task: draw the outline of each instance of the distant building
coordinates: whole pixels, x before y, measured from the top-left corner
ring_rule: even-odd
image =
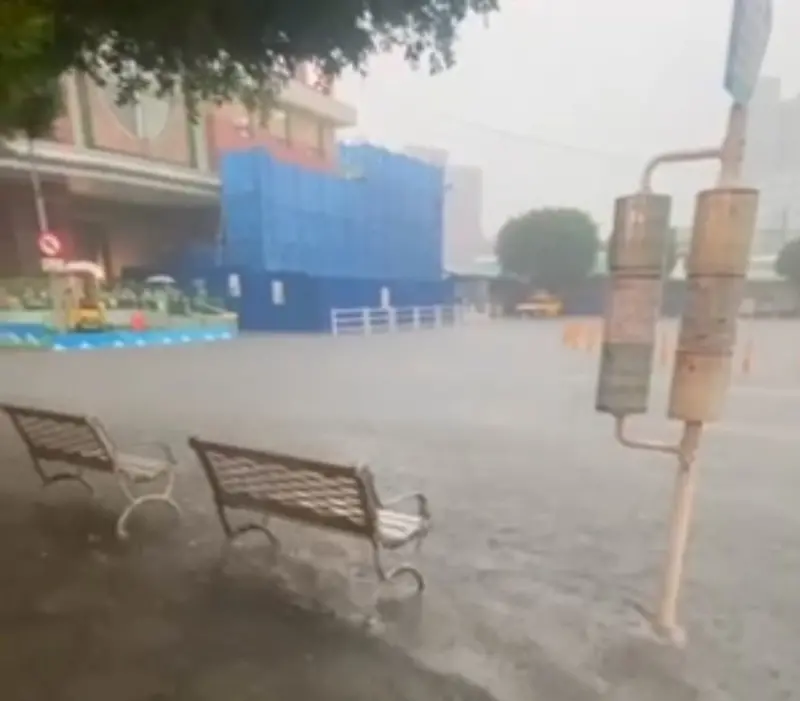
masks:
[[[490,252],[490,243],[485,239],[482,228],[483,210],[483,174],[481,169],[473,166],[455,165],[450,163],[448,153],[444,150],[420,147],[410,147],[405,151],[409,155],[444,169],[445,175],[443,257],[445,270],[454,272],[472,269],[479,259]]]
[[[775,254],[786,240],[797,237],[800,227],[800,95],[788,99],[782,98],[780,78],[768,77],[760,81],[748,110],[748,124],[745,154],[744,173],[746,181],[761,190],[758,223],[759,232],[754,243],[754,254]]]

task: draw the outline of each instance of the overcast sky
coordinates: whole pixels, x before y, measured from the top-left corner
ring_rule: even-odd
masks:
[[[339,95],[359,108],[358,137],[397,148],[412,144],[446,148],[454,161],[483,167],[485,179],[485,234],[490,237],[507,216],[537,205],[573,206],[585,209],[607,230],[614,196],[634,190],[644,161],[655,152],[678,148],[715,145],[721,138],[729,102],[722,85],[732,0],[500,0],[502,12],[492,17],[488,28],[480,21],[471,21],[462,29],[456,68],[434,78],[411,70],[394,56],[376,58],[366,79],[347,75],[338,88]],[[763,73],[781,77],[787,98],[800,91],[800,0],[775,0],[774,30]],[[667,170],[657,180],[657,188],[675,194],[675,224],[689,223],[693,190],[708,184],[715,171],[701,165]]]

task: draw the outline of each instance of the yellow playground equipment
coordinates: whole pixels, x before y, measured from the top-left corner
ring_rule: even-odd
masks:
[[[56,297],[54,301],[54,309],[56,316],[56,326],[64,327],[69,331],[99,331],[107,328],[106,310],[100,295],[100,284],[105,277],[103,269],[95,263],[84,261],[72,261],[53,273],[56,277],[55,283]]]

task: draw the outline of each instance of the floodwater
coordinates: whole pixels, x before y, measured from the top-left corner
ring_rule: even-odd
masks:
[[[436,525],[419,560],[430,584],[420,604],[382,606],[379,637],[438,670],[464,676],[501,699],[559,701],[590,699],[800,700],[800,594],[800,525],[797,421],[800,411],[800,327],[792,322],[753,322],[744,328],[725,419],[708,430],[701,449],[697,512],[681,608],[690,644],[681,652],[655,641],[637,609],[655,604],[663,561],[674,470],[669,458],[627,450],[614,443],[610,419],[592,411],[597,352],[564,348],[561,322],[484,322],[458,328],[369,337],[246,337],[234,342],[176,348],[0,356],[0,388],[4,399],[98,415],[122,442],[157,438],[181,447],[189,434],[335,460],[370,462],[384,494],[421,489],[431,500]],[[284,530],[300,565],[285,565],[285,580],[345,619],[358,610],[368,553],[357,544],[289,526]],[[652,414],[634,423],[635,431],[648,438],[678,435],[663,417],[669,367],[659,367],[654,385]],[[182,497],[199,515],[212,513],[208,492],[189,452],[182,449]],[[216,548],[217,529],[210,516],[184,538]],[[166,516],[157,522],[174,552],[180,552],[180,534]],[[132,524],[132,532],[153,530],[143,512]],[[58,504],[57,486],[47,496],[47,504]],[[324,582],[305,582],[318,569]],[[158,552],[158,536],[146,546]]]

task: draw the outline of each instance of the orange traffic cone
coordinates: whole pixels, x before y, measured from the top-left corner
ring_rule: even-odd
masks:
[[[573,322],[569,324],[568,347],[574,350],[580,346],[580,327],[577,323]]]
[[[742,361],[741,371],[743,375],[747,375],[751,374],[753,362],[754,348],[752,339],[749,338],[745,346],[744,355]]]
[[[593,324],[587,325],[586,352],[592,353],[596,350],[599,340],[599,328]]]

